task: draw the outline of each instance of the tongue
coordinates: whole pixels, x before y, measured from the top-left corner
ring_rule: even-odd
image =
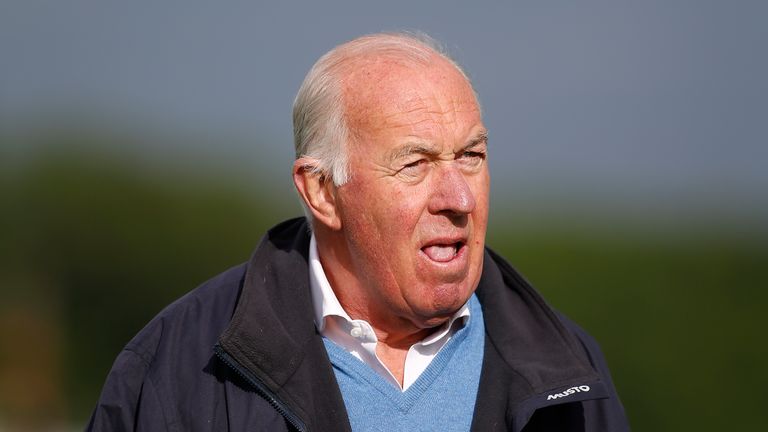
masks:
[[[453,245],[434,245],[423,248],[424,253],[431,259],[435,261],[441,262],[445,262],[449,261],[454,257],[456,250]]]

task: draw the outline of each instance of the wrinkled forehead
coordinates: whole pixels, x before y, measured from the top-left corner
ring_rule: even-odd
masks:
[[[348,121],[353,128],[364,127],[372,122],[384,122],[400,115],[414,113],[428,105],[438,111],[443,110],[457,113],[470,112],[479,114],[479,106],[471,85],[464,76],[454,65],[437,54],[427,61],[411,61],[404,59],[389,57],[374,57],[359,59],[346,70],[342,79],[345,110]]]

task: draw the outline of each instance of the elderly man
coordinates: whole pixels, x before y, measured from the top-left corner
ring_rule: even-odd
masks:
[[[292,176],[308,217],[280,223],[266,234],[248,263],[221,274],[165,309],[127,345],[114,364],[88,427],[93,430],[291,430],[310,431],[380,430],[491,431],[610,431],[627,429],[625,417],[600,351],[589,336],[554,310],[500,257],[484,247],[489,202],[488,139],[477,98],[464,72],[428,40],[398,33],[364,36],[333,49],[317,62],[306,77],[293,106],[296,155]]]

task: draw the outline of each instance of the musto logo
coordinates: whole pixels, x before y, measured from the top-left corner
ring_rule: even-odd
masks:
[[[548,395],[547,400],[552,400],[569,396],[576,393],[583,392],[590,392],[590,387],[586,385],[582,385],[580,386],[572,387],[562,392]]]

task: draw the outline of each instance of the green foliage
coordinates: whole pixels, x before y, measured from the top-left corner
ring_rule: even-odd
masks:
[[[170,176],[122,156],[87,152],[44,151],[40,156],[10,169],[0,179],[2,197],[0,259],[0,302],[8,308],[24,306],[41,320],[60,348],[53,360],[62,371],[57,391],[70,421],[82,423],[87,418],[111,363],[122,346],[162,307],[216,273],[247,259],[263,231],[283,218],[300,213],[293,197],[274,197],[266,188],[252,192],[237,186],[241,180],[189,174]],[[502,253],[537,286],[551,303],[587,328],[602,344],[635,430],[732,430],[735,418],[741,429],[758,429],[768,418],[760,405],[762,388],[768,384],[763,358],[761,313],[766,304],[768,249],[764,240],[732,237],[720,232],[635,231],[633,227],[589,230],[565,223],[527,222],[510,219],[491,228],[488,243]],[[36,341],[30,339],[29,345],[14,348],[33,352]],[[37,412],[37,416],[55,415],[55,409]],[[0,405],[0,416],[13,414]]]
[[[690,232],[682,228],[675,233],[602,230],[539,224],[527,230],[491,230],[490,241],[532,281],[552,304],[579,323],[598,339],[612,369],[614,379],[635,430],[732,430],[737,423],[739,430],[756,430],[768,423],[768,416],[762,408],[762,389],[768,386],[768,374],[764,366],[765,348],[761,312],[768,303],[768,276],[764,270],[768,261],[768,243],[755,238],[734,237],[725,232]]]
[[[277,221],[288,206],[266,193],[249,194],[229,184],[217,184],[209,178],[177,178],[170,181],[158,173],[147,172],[119,160],[89,155],[54,152],[34,161],[4,182],[5,200],[2,217],[3,237],[10,240],[0,253],[3,297],[27,299],[15,303],[53,302],[58,315],[60,334],[64,341],[60,359],[64,365],[63,394],[71,395],[67,400],[72,418],[82,421],[87,417],[114,357],[135,333],[164,306],[218,272],[246,260],[262,233]]]

